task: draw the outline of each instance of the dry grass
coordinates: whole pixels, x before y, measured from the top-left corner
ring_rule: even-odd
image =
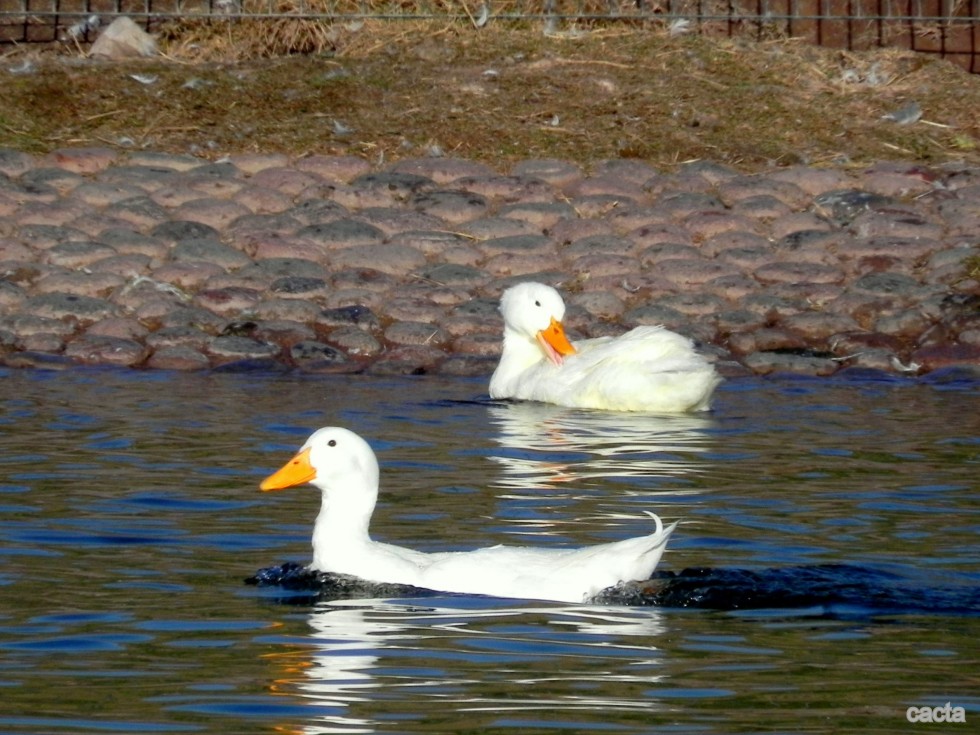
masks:
[[[980,164],[980,78],[942,61],[904,51],[841,52],[779,38],[763,42],[670,35],[663,27],[622,24],[564,27],[562,33],[544,35],[541,23],[493,23],[478,30],[468,18],[455,21],[202,21],[167,24],[158,30],[163,59],[134,62],[107,62],[84,58],[75,50],[18,50],[0,61],[0,80],[6,100],[0,111],[0,145],[38,152],[70,145],[103,145],[194,153],[216,157],[234,152],[351,153],[379,160],[440,153],[478,159],[504,168],[517,159],[552,157],[587,163],[606,158],[634,157],[665,167],[701,157],[749,169],[794,163],[852,165],[897,158],[935,164],[958,159]],[[920,104],[922,119],[902,126],[882,116],[912,102]],[[29,56],[35,57],[30,73],[12,73]],[[475,14],[479,2],[460,6]]]

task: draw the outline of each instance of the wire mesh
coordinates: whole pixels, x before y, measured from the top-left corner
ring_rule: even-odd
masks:
[[[746,36],[758,38],[793,37],[824,46],[854,50],[882,47],[898,47],[941,56],[974,73],[980,73],[980,0],[0,0],[0,43],[39,43],[69,40],[89,41],[98,27],[123,14],[149,27],[166,19],[218,18],[229,19],[289,18],[346,21],[357,19],[419,20],[424,19],[459,19],[479,25],[494,21],[543,20],[550,23],[576,21],[683,24],[687,30],[711,35]]]

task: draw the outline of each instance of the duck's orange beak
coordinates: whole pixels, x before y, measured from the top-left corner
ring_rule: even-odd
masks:
[[[548,327],[538,332],[537,339],[550,361],[556,365],[561,365],[564,356],[575,354],[576,350],[567,338],[562,323],[552,317]]]
[[[296,455],[279,470],[264,480],[260,485],[261,491],[279,490],[292,487],[306,483],[315,478],[316,472],[309,460],[310,448],[306,448]]]

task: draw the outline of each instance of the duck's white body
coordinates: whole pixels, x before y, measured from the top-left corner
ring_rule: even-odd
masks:
[[[322,491],[322,506],[314,527],[312,570],[352,575],[375,582],[405,584],[438,591],[582,603],[617,582],[648,579],[661,558],[676,523],[666,528],[655,515],[656,531],[647,536],[576,549],[556,549],[498,546],[463,552],[427,553],[371,540],[368,526],[378,497],[379,470],[375,454],[363,439],[344,428],[328,427],[315,432],[292,460],[261,484],[263,490],[281,489],[308,482]]]
[[[568,343],[561,322],[566,307],[556,289],[539,283],[521,283],[504,291],[500,304],[505,324],[501,359],[491,379],[490,397],[540,401],[571,407],[660,413],[708,410],[713,392],[721,379],[710,362],[697,352],[689,339],[661,327],[643,325],[617,337],[604,337]]]

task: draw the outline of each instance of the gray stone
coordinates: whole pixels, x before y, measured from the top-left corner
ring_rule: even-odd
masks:
[[[187,345],[164,346],[154,351],[146,361],[146,367],[154,369],[187,371],[192,370],[202,370],[210,368],[210,360],[199,350]]]
[[[343,326],[352,325],[362,329],[375,330],[380,330],[380,321],[371,309],[357,305],[322,310],[317,319],[317,324],[323,326]]]
[[[307,226],[318,225],[338,220],[350,216],[348,209],[342,205],[331,200],[321,199],[305,199],[282,214],[284,214],[294,218]]]
[[[488,210],[488,202],[483,196],[464,190],[433,190],[414,195],[410,201],[411,205],[420,211],[440,218],[451,223],[461,223],[480,217]]]
[[[298,231],[297,235],[329,248],[340,248],[370,244],[376,244],[382,242],[385,237],[383,231],[376,227],[361,221],[347,218],[342,218],[323,223],[309,225]]]
[[[866,211],[899,205],[898,199],[857,189],[839,189],[823,193],[814,198],[814,207],[816,211],[828,217],[841,227],[847,226],[860,214]]]
[[[147,196],[137,196],[111,204],[105,208],[104,212],[108,216],[130,222],[139,226],[166,223],[169,219],[169,212],[162,206]]]
[[[326,339],[328,343],[335,345],[351,356],[368,357],[380,354],[383,350],[381,343],[370,334],[358,327],[340,327],[330,332]]]
[[[214,240],[220,240],[220,232],[211,226],[199,222],[178,220],[164,222],[152,229],[149,235],[173,243],[182,241],[208,238]]]
[[[428,177],[410,173],[403,173],[395,171],[381,171],[383,172],[369,173],[357,177],[350,182],[353,188],[384,191],[398,199],[407,199],[410,195],[436,187],[435,182]]]
[[[776,372],[784,372],[800,374],[821,376],[830,375],[837,371],[840,363],[831,359],[806,355],[780,353],[772,352],[758,352],[747,355],[742,361],[745,365],[758,374],[768,374]]]
[[[110,336],[86,334],[79,337],[66,345],[64,354],[71,359],[88,364],[94,364],[126,366],[132,367],[143,363],[149,354],[147,348],[136,340]]]
[[[313,340],[305,340],[296,343],[289,348],[289,357],[296,365],[306,370],[315,369],[321,369],[326,366],[333,366],[350,362],[345,354],[339,350],[327,344]]]
[[[448,263],[443,263],[419,270],[421,277],[433,282],[449,286],[473,286],[486,283],[489,277],[485,271],[471,266]]]
[[[275,356],[280,351],[276,345],[267,344],[245,336],[225,335],[220,335],[213,338],[206,347],[206,353],[220,359],[244,359],[268,357]]]
[[[24,302],[22,309],[36,315],[56,319],[75,318],[84,323],[89,323],[109,317],[118,315],[118,308],[108,300],[67,293],[55,292],[34,297]]]
[[[232,269],[241,268],[252,263],[251,259],[247,255],[211,237],[181,239],[175,243],[170,253],[172,260],[188,262],[200,261],[214,264],[226,269]]]
[[[551,250],[555,247],[550,239],[541,235],[518,235],[514,236],[499,237],[479,243],[478,247],[483,251],[489,254],[504,253],[539,253]]]

